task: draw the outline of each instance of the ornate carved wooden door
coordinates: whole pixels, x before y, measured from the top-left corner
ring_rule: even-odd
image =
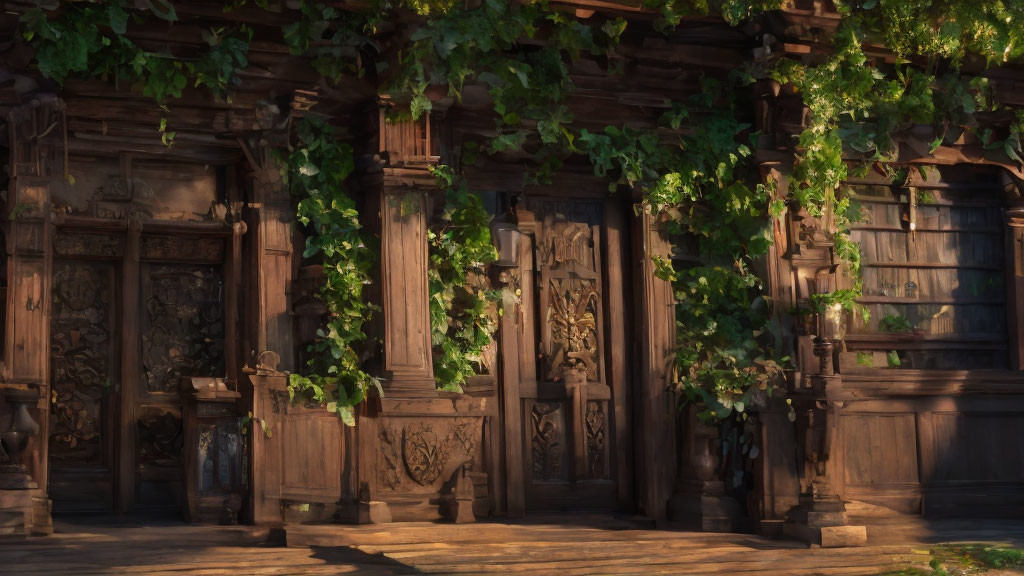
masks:
[[[136,505],[142,508],[177,508],[183,488],[183,442],[182,397],[191,387],[191,376],[222,376],[224,372],[224,318],[223,283],[219,265],[155,261],[143,264],[141,291],[141,370],[134,383],[136,387]],[[153,248],[162,239],[143,238],[142,255],[164,259],[178,254],[174,250]],[[188,241],[180,240],[179,244],[189,247]],[[219,251],[211,259],[223,257]],[[188,257],[198,259],[196,254],[189,253]]]
[[[49,433],[50,493],[56,511],[110,511],[113,505],[116,449],[118,369],[118,337],[113,330],[117,325],[115,266],[110,262],[75,260],[56,260],[53,265],[51,324],[51,392]]]
[[[529,198],[527,205],[536,223],[522,226],[532,240],[523,250],[521,266],[521,308],[523,312],[523,358],[534,358],[533,365],[523,362],[520,389],[523,414],[526,508],[556,509],[589,508],[616,509],[629,506],[628,417],[628,374],[626,346],[626,308],[622,278],[623,230],[621,210],[617,203],[586,199]]]

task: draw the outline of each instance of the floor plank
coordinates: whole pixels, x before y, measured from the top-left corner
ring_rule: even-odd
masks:
[[[0,572],[14,576],[45,574],[155,574],[200,576],[220,574],[250,574],[256,576],[284,574],[415,574],[419,573],[532,575],[637,574],[725,575],[824,576],[873,575],[898,566],[928,566],[928,542],[982,540],[1024,545],[1024,525],[957,521],[918,524],[875,531],[888,536],[884,542],[857,549],[821,549],[790,541],[770,540],[752,535],[700,533],[650,529],[642,524],[610,518],[585,518],[565,516],[510,523],[489,522],[472,525],[412,523],[377,526],[289,526],[276,532],[266,528],[195,526],[178,523],[116,524],[57,522],[53,537],[0,540]]]

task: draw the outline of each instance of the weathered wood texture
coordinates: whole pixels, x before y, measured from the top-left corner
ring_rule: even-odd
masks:
[[[1018,515],[1024,502],[1024,452],[999,440],[1018,436],[1024,423],[1024,399],[1017,364],[1020,320],[1015,295],[1019,260],[1023,247],[1012,239],[1016,233],[997,172],[962,168],[936,170],[912,188],[893,188],[876,178],[854,184],[865,218],[853,227],[864,256],[864,304],[872,311],[869,324],[853,317],[841,359],[845,404],[840,426],[839,479],[845,496],[905,513],[933,516],[968,515]],[[897,332],[885,327],[902,318],[910,332]],[[909,200],[916,195],[913,219]],[[908,230],[912,220],[917,230]]]
[[[854,225],[852,239],[861,245],[864,289],[862,302],[872,314],[867,324],[857,315],[851,316],[844,364],[853,367],[884,367],[895,362],[886,355],[892,349],[900,356],[899,368],[940,369],[1008,368],[1004,236],[1006,232],[1001,211],[1003,200],[998,184],[977,176],[969,180],[943,179],[906,189],[876,184],[856,184],[853,188],[863,219]],[[905,319],[909,333],[894,333],[885,323],[894,319]],[[912,211],[917,230],[908,231]],[[915,196],[915,209],[910,209],[911,196]]]
[[[461,526],[421,523],[387,526],[332,528],[309,526],[288,526],[286,547],[266,543],[271,532],[267,529],[184,526],[179,524],[106,526],[59,523],[52,538],[0,542],[0,558],[7,574],[207,574],[240,573],[259,575],[282,574],[412,574],[416,573],[611,574],[777,574],[783,576],[875,575],[896,567],[926,567],[929,557],[921,543],[965,539],[1024,544],[1021,526],[995,523],[984,526],[949,523],[887,526],[882,530],[890,542],[858,549],[809,549],[805,546],[744,535],[720,535],[638,529],[625,523],[579,516],[570,527],[562,517],[546,517],[532,523]]]
[[[247,380],[252,387],[253,407],[253,421],[249,423],[248,437],[252,447],[250,504],[251,520],[259,524],[279,524],[285,521],[325,520],[334,516],[337,504],[344,498],[342,482],[342,465],[346,457],[346,438],[353,430],[344,427],[337,416],[316,405],[293,405],[289,399],[286,376],[250,375]]]
[[[638,333],[638,388],[635,397],[634,420],[640,424],[636,431],[637,491],[638,508],[647,516],[659,521],[666,518],[667,504],[676,474],[676,453],[675,420],[677,399],[669,389],[669,351],[674,343],[675,326],[673,309],[674,301],[671,284],[654,276],[654,257],[669,258],[671,251],[670,244],[650,214],[642,213],[633,219],[633,270],[638,290],[635,296]]]

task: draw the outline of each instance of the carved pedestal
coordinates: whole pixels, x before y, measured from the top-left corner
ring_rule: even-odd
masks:
[[[385,396],[371,415],[360,418],[357,425],[358,443],[358,497],[349,510],[342,503],[339,520],[352,522],[431,521],[442,519],[458,522],[472,522],[477,513],[485,513],[489,507],[485,497],[477,498],[475,477],[484,471],[483,429],[487,403],[467,396],[443,393],[436,398],[394,399]]]
[[[681,440],[680,467],[675,490],[669,501],[669,514],[671,520],[689,529],[711,532],[730,532],[735,530],[737,521],[742,513],[739,502],[725,493],[724,483],[717,477],[721,459],[718,428],[701,423],[696,416],[696,408],[691,404],[684,421],[683,436]]]
[[[834,471],[830,469],[831,454],[836,445],[835,440],[842,403],[834,399],[842,388],[841,378],[832,372],[832,346],[828,339],[816,338],[815,352],[821,359],[819,374],[810,378],[811,387],[795,391],[792,395],[797,418],[797,447],[804,465],[800,503],[789,512],[783,531],[786,536],[824,547],[864,546],[867,542],[866,526],[850,526],[844,504],[834,486]]]

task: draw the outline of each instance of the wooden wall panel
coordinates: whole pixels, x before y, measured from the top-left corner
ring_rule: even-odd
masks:
[[[281,422],[282,463],[283,477],[281,498],[330,503],[336,503],[341,497],[341,480],[340,465],[342,453],[342,424],[337,416],[322,410],[314,411],[289,407],[287,416]]]
[[[344,427],[337,415],[317,406],[298,406],[289,401],[286,376],[251,376],[247,379],[252,386],[254,419],[249,432],[252,444],[250,511],[254,522],[260,524],[277,524],[285,520],[284,508],[289,502],[301,505],[312,503],[325,505],[298,521],[325,519],[316,514],[333,512],[334,505],[342,499],[342,480],[346,441],[351,441],[352,429]],[[360,428],[364,429],[364,422],[360,422]]]
[[[918,483],[918,457],[915,419],[913,414],[851,414],[843,417],[841,421],[846,471],[845,478],[847,484],[871,484]]]
[[[934,481],[938,483],[971,482],[1024,482],[1024,443],[1012,440],[1024,437],[1024,414],[1017,413],[969,412],[934,413],[935,470]]]
[[[998,186],[980,186],[969,180],[907,188],[855,183],[853,188],[864,218],[855,224],[850,238],[861,245],[864,292],[860,301],[871,313],[867,322],[857,314],[850,315],[847,351],[842,354],[842,368],[982,369],[1011,367],[1008,340],[1004,240],[1006,226],[1002,214],[1002,197]],[[888,317],[904,319],[913,330],[894,333],[879,324]],[[916,199],[914,232],[909,229],[910,198]]]

